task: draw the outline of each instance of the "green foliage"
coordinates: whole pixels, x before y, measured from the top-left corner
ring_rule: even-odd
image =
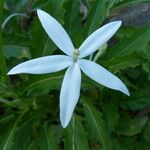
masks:
[[[107,0],[96,0],[98,1],[93,1],[91,5],[92,5],[91,8],[90,12],[88,16],[87,21],[85,28],[85,32],[87,36],[88,36],[97,29],[98,29],[98,28],[101,24],[105,17],[106,14],[107,16],[107,4],[106,6]]]
[[[65,147],[66,150],[74,150],[72,149],[81,150],[89,150],[87,135],[85,130],[82,124],[81,119],[76,116],[74,117],[73,117],[71,125],[65,130],[65,137],[64,141]]]
[[[86,125],[88,132],[89,130],[89,135],[92,140],[97,142],[101,142],[102,146],[103,149],[106,150],[111,150],[111,145],[109,137],[104,125],[104,123],[101,116],[101,113],[96,110],[91,104],[86,101],[83,101],[83,103],[85,110]]]
[[[128,67],[135,67],[140,65],[141,61],[140,57],[135,53],[131,53],[133,54],[122,56],[115,56],[113,57],[109,60],[105,62],[104,63],[105,66],[108,66],[111,70],[116,71],[124,69]]]
[[[9,58],[14,57],[18,59],[25,58],[31,59],[29,58],[31,58],[30,54],[29,49],[28,47],[24,47],[16,45],[4,45],[3,48],[5,57],[8,59],[11,59]]]
[[[54,89],[60,89],[61,85],[61,82],[63,78],[63,76],[55,76],[57,77],[53,77],[46,79],[44,79],[32,84],[28,87],[27,88],[25,91],[27,90],[27,95],[32,95],[37,96],[42,95],[49,92],[50,91]]]
[[[4,28],[0,30],[0,150],[57,150],[61,149],[68,150],[149,150],[150,144],[150,119],[149,115],[150,109],[150,25],[148,24],[138,28],[133,26],[123,25],[114,37],[107,44],[107,50],[96,62],[104,66],[113,73],[123,80],[128,87],[132,97],[127,97],[120,93],[106,88],[96,83],[82,74],[82,82],[80,99],[78,103],[71,122],[66,129],[62,129],[59,118],[59,95],[64,74],[64,71],[53,74],[43,75],[21,75],[7,76],[7,70],[20,62],[33,58],[62,53],[50,39],[42,27],[36,15],[36,9],[40,8],[46,11],[56,18],[64,27],[70,36],[75,46],[78,48],[85,38],[109,20],[112,16],[111,11],[115,14],[117,10],[136,3],[143,2],[149,2],[149,0],[61,0],[16,0],[12,1],[8,0],[0,0],[0,24],[9,16],[14,13],[23,13],[28,17],[13,17]]]
[[[137,51],[141,51],[145,50],[146,47],[144,46],[148,44],[150,37],[150,26],[148,25],[142,28],[137,29],[133,34],[132,36],[126,39],[127,38],[122,38],[120,42],[115,46],[111,49],[110,50],[110,54],[107,55],[114,56],[112,55],[117,55],[121,56],[128,55]]]
[[[65,11],[64,18],[65,24],[65,28],[66,30],[73,42],[76,47],[80,45],[80,41],[82,38],[82,30],[81,19],[79,19],[81,16],[80,11],[79,13],[80,8],[79,1],[69,1],[65,3],[64,6],[64,8],[68,11]]]
[[[134,4],[141,2],[149,2],[149,0],[117,0],[120,2],[118,2],[116,7],[121,7],[129,5]]]

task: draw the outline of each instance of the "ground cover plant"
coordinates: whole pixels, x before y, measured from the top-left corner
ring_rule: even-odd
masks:
[[[64,150],[149,150],[150,144],[150,122],[149,118],[150,106],[150,5],[149,0],[55,0],[1,0],[0,5],[0,20],[1,24],[0,49],[0,149],[5,150]],[[54,31],[59,25],[53,20],[47,19],[45,15],[50,15],[62,25],[61,29]],[[48,63],[43,64],[43,60],[32,62],[36,58],[48,58]],[[73,44],[71,44],[62,28],[65,29]],[[70,58],[72,63],[80,65],[70,66]],[[73,47],[72,53],[67,49]],[[79,68],[83,71],[82,76]],[[40,67],[34,67],[35,65]]]

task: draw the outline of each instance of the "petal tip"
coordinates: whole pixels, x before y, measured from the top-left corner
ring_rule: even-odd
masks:
[[[126,86],[120,91],[122,92],[128,96],[130,96],[130,93]]]
[[[61,124],[64,129],[68,126],[67,125],[61,123]]]
[[[61,124],[64,129],[66,128],[69,123],[68,122],[61,119]]]
[[[11,75],[10,71],[9,73],[8,71],[7,75]]]
[[[121,20],[117,20],[117,21],[112,22],[117,25],[115,26],[118,26],[118,28],[122,25],[122,21]]]
[[[13,71],[11,70],[6,74],[8,75],[12,75],[17,74]]]
[[[43,11],[41,9],[37,9],[37,15],[39,16]]]
[[[42,10],[38,8],[37,7],[37,12],[42,12]]]
[[[17,74],[22,73],[22,71],[16,67],[12,68],[7,74],[8,75],[13,75]]]
[[[122,24],[122,21],[120,20],[118,22],[117,20],[118,23],[119,28]]]
[[[130,97],[130,94],[128,90],[127,90],[125,94]]]

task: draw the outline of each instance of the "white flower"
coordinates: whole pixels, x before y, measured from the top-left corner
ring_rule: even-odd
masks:
[[[62,26],[51,16],[45,12],[41,10],[37,10],[37,13],[42,25],[46,32],[53,41],[59,48],[61,50],[68,55],[61,55],[47,56],[34,59],[27,61],[16,66],[9,71],[8,75],[23,73],[38,74],[43,74],[55,72],[62,70],[68,67],[64,77],[61,89],[60,96],[60,118],[62,126],[65,128],[69,123],[78,100],[79,99],[81,83],[81,70],[88,76],[92,79],[101,84],[109,88],[120,91],[129,96],[130,95],[128,90],[124,84],[120,79],[104,68],[94,62],[87,60],[81,59],[93,53],[110,39],[115,33],[121,25],[121,21],[115,21],[107,24],[103,26],[90,35],[82,44],[78,49],[75,49],[68,35]]]

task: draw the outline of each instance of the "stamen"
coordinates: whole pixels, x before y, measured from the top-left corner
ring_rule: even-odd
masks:
[[[78,58],[78,57],[80,54],[79,50],[78,49],[74,49],[73,54],[73,62],[77,62]]]

